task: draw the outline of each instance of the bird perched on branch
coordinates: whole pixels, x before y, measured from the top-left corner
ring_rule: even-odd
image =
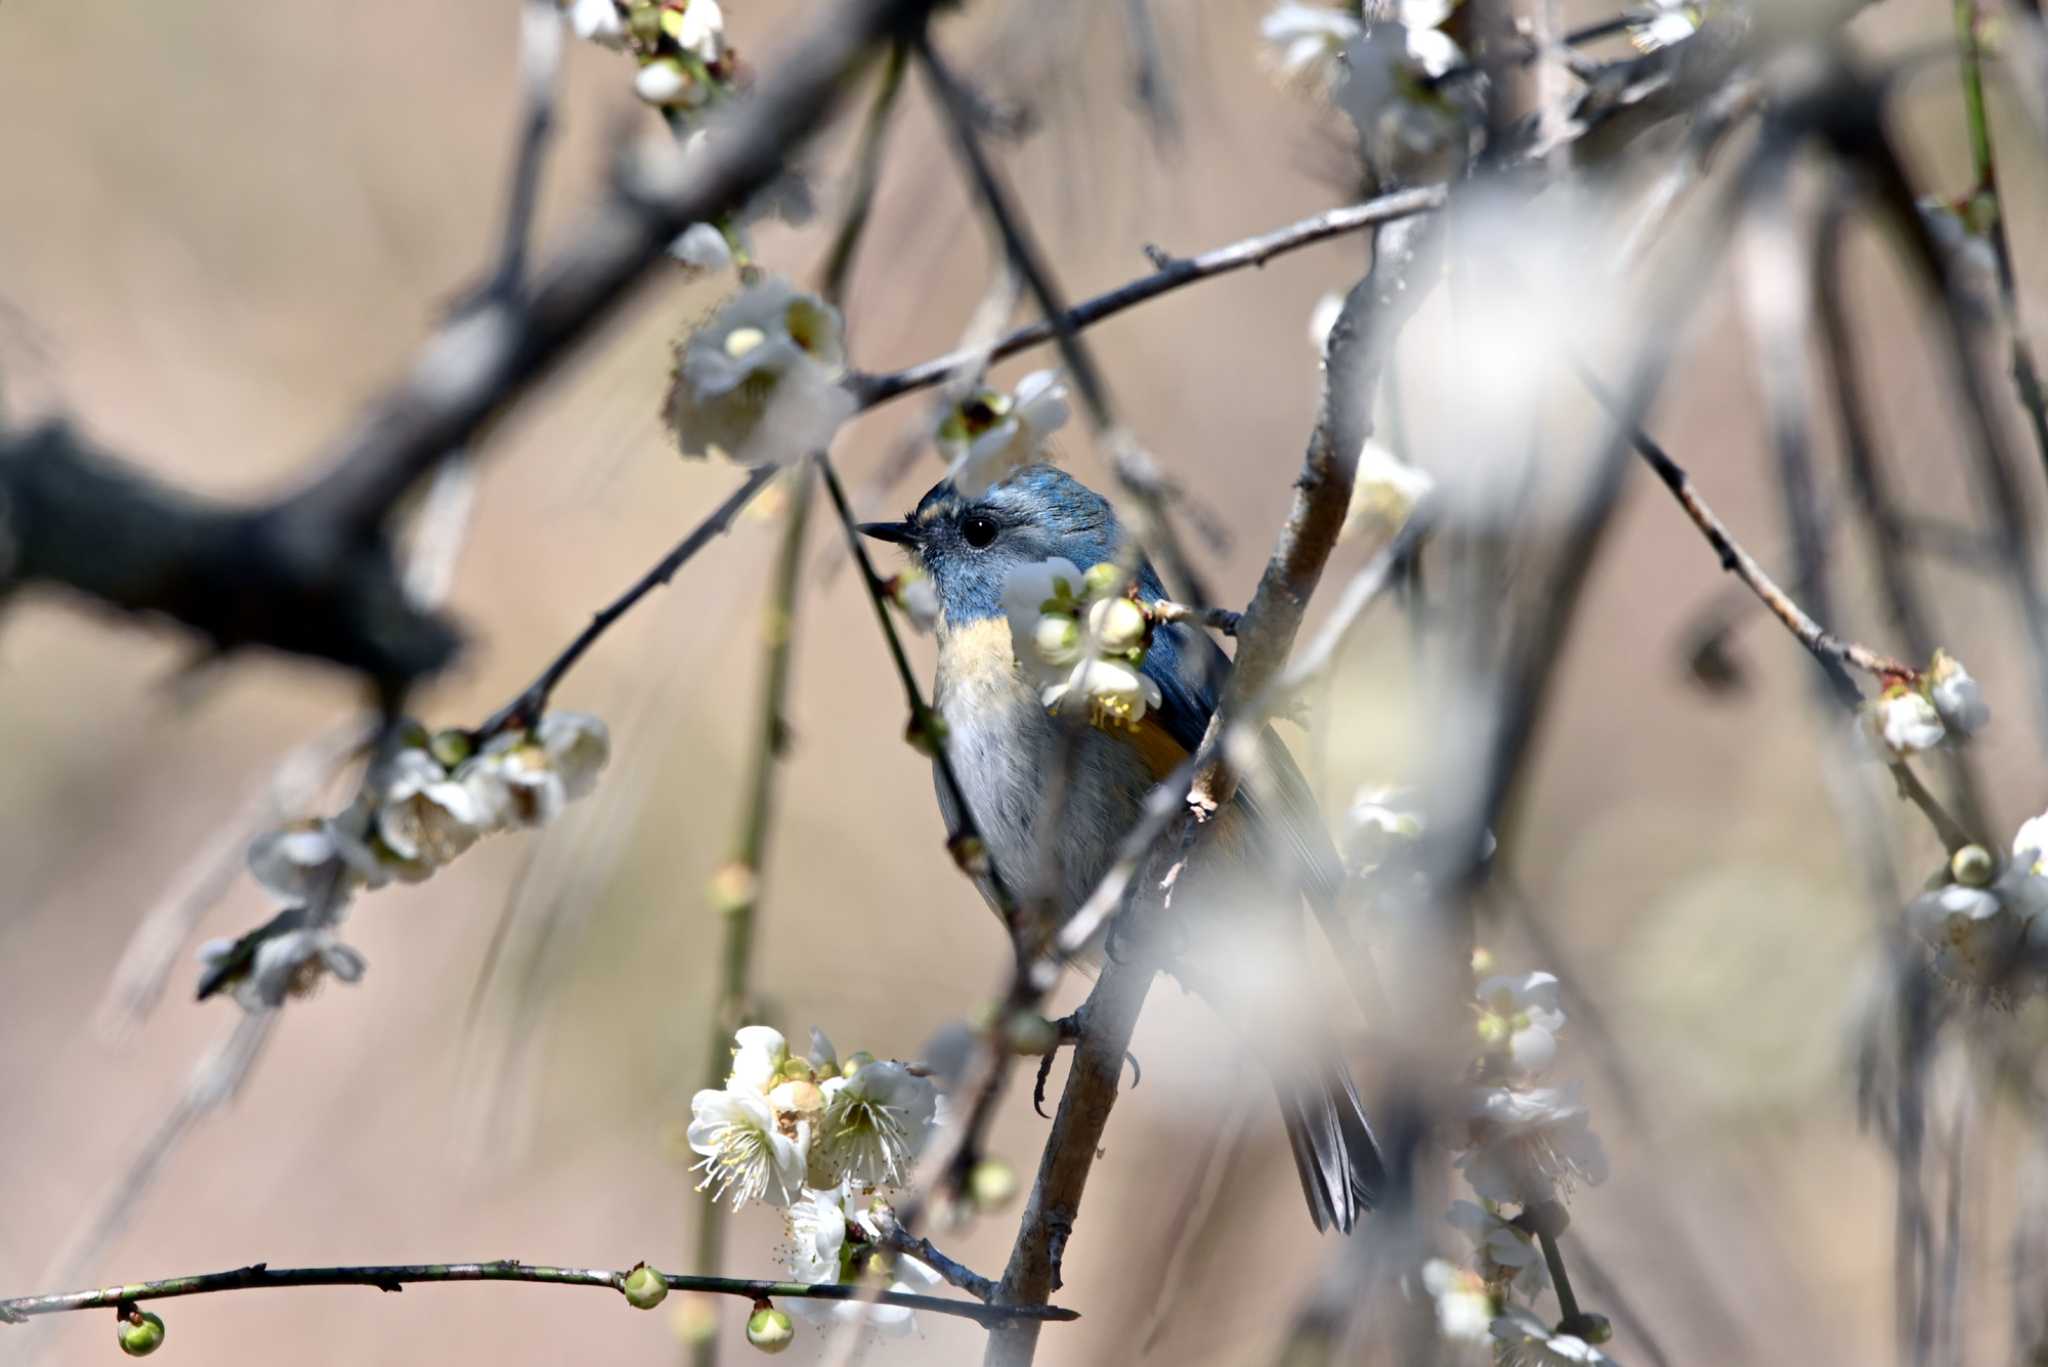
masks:
[[[1305,781],[1276,735],[1262,736],[1268,779],[1257,795],[1244,791],[1220,813],[1175,891],[1170,971],[1223,1015],[1270,1071],[1308,1205],[1317,1227],[1348,1232],[1384,1189],[1383,1163],[1328,1020],[1311,1005],[1308,941],[1300,918],[1300,895],[1331,906],[1343,872]],[[1025,667],[1039,641],[1027,642],[1022,662],[1011,625],[1018,589],[1055,560],[1083,570],[1118,559],[1124,534],[1109,501],[1053,466],[1034,463],[971,499],[942,481],[903,522],[865,524],[865,535],[907,547],[933,582],[940,607],[935,705],[945,724],[947,750],[995,871],[1008,889],[1030,889],[1042,881],[1046,774],[1058,763],[1063,725],[1048,711],[1047,692]],[[1098,725],[1086,726],[1074,751],[1055,841],[1059,913],[1071,917],[1100,882],[1151,790],[1199,746],[1230,664],[1213,640],[1183,623],[1147,623],[1141,659],[1121,674],[1124,692],[1092,695]],[[1155,603],[1166,596],[1152,567],[1139,563],[1135,602]],[[1084,664],[1064,691],[1075,698],[1090,691]],[[943,775],[936,774],[942,810],[953,806]]]

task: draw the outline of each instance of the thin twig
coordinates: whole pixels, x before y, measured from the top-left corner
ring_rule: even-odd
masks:
[[[514,1282],[595,1287],[621,1292],[631,1271],[542,1265],[513,1259],[486,1262],[279,1268],[260,1263],[227,1271],[0,1300],[0,1322],[17,1323],[31,1317],[55,1313],[120,1307],[189,1296],[233,1291],[317,1286],[359,1286],[397,1293],[406,1285],[480,1281]],[[670,1290],[734,1296],[753,1301],[788,1299],[836,1301],[863,1300],[958,1317],[993,1326],[1023,1320],[1036,1322],[1076,1320],[1079,1313],[1054,1306],[993,1306],[927,1295],[876,1290],[839,1283],[816,1284],[662,1273]]]
[[[481,740],[517,726],[529,726],[539,720],[554,689],[597,640],[653,589],[666,585],[683,565],[712,540],[728,531],[738,516],[779,472],[776,466],[765,465],[750,470],[741,485],[620,596],[594,614],[590,623],[555,657],[525,689],[481,723],[474,734]]]
[[[891,1216],[882,1225],[882,1245],[890,1250],[916,1259],[935,1271],[948,1283],[984,1302],[994,1299],[997,1288],[993,1280],[978,1274],[941,1251],[926,1237],[913,1235]]]
[[[1234,610],[1212,607],[1193,607],[1167,599],[1150,601],[1147,606],[1157,621],[1164,623],[1193,623],[1228,636],[1236,635],[1244,615]]]
[[[1063,313],[1057,321],[1041,319],[1013,331],[988,349],[964,348],[897,372],[851,375],[846,383],[865,408],[939,384],[964,367],[1000,360],[1058,337],[1062,326],[1077,332],[1144,302],[1191,283],[1265,263],[1270,259],[1326,240],[1441,208],[1447,192],[1441,185],[1399,191],[1359,204],[1325,211],[1286,226],[1187,258],[1174,258],[1161,269],[1078,304]]]

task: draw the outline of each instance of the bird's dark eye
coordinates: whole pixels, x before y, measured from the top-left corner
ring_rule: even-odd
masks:
[[[997,537],[999,528],[994,519],[984,514],[970,514],[962,523],[962,536],[970,546],[978,549],[987,547],[993,543]]]

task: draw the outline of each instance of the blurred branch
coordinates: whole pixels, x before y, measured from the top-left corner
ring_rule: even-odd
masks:
[[[31,1317],[62,1312],[126,1307],[173,1298],[232,1291],[317,1286],[359,1286],[399,1293],[406,1285],[474,1281],[493,1281],[595,1287],[623,1293],[629,1270],[549,1266],[508,1259],[491,1262],[276,1268],[260,1263],[229,1271],[0,1300],[0,1322],[19,1323]],[[838,1283],[814,1284],[661,1273],[662,1280],[670,1290],[733,1296],[757,1302],[778,1298],[829,1301],[867,1300],[995,1325],[1016,1321],[1070,1321],[1080,1318],[1076,1312],[1054,1306],[990,1306],[942,1297],[885,1291]]]
[[[514,301],[493,296],[489,284],[509,277],[504,263],[422,350],[405,379],[374,402],[356,428],[337,439],[297,491],[268,503],[235,509],[201,502],[93,450],[61,425],[0,436],[0,539],[9,549],[0,591],[39,582],[64,585],[122,610],[171,617],[198,632],[219,650],[262,645],[341,664],[365,674],[387,692],[448,663],[458,639],[448,624],[406,602],[382,524],[419,479],[470,443],[484,425],[559,366],[578,343],[615,312],[685,226],[725,214],[780,172],[790,151],[831,113],[851,72],[876,45],[923,18],[931,0],[859,0],[837,8],[753,93],[702,149],[687,157],[675,146],[648,155],[619,177],[583,232]],[[539,137],[529,114],[514,188],[538,155]],[[529,207],[514,193],[506,238],[522,237]]]
[[[1444,186],[1429,186],[1388,194],[1360,204],[1325,211],[1289,225],[1187,258],[1171,258],[1161,269],[1065,310],[1057,320],[1041,319],[1009,333],[985,352],[985,362],[994,362],[1058,337],[1063,327],[1076,332],[1181,286],[1249,267],[1261,266],[1272,258],[1328,239],[1441,208],[1448,192]],[[983,358],[983,353],[969,347],[893,373],[849,375],[847,383],[865,409],[910,392],[938,385],[958,370]]]
[[[2010,367],[2020,403],[2026,412],[2044,467],[2048,467],[2048,400],[2021,315],[2015,265],[1998,178],[1989,117],[1985,101],[1979,28],[1982,18],[1977,0],[1955,0],[1955,19],[1962,74],[1962,88],[1975,180],[1964,219],[1969,226],[1980,225],[1995,254],[2001,310],[2008,334]]]

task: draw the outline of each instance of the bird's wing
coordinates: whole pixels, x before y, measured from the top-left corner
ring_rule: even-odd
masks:
[[[1319,911],[1334,906],[1342,884],[1342,867],[1310,787],[1281,739],[1268,727],[1263,729],[1259,740],[1271,782],[1256,794],[1250,784],[1240,786],[1237,799],[1261,830],[1286,842],[1276,848],[1295,857],[1305,890]],[[1204,633],[1179,623],[1158,627],[1142,668],[1161,690],[1162,706],[1146,714],[1145,722],[1155,721],[1160,738],[1150,743],[1164,752],[1166,742],[1179,748],[1163,769],[1155,759],[1152,766],[1163,776],[1198,746],[1217,704],[1220,686],[1230,667],[1226,654]],[[1145,746],[1149,728],[1142,725],[1136,741]]]

